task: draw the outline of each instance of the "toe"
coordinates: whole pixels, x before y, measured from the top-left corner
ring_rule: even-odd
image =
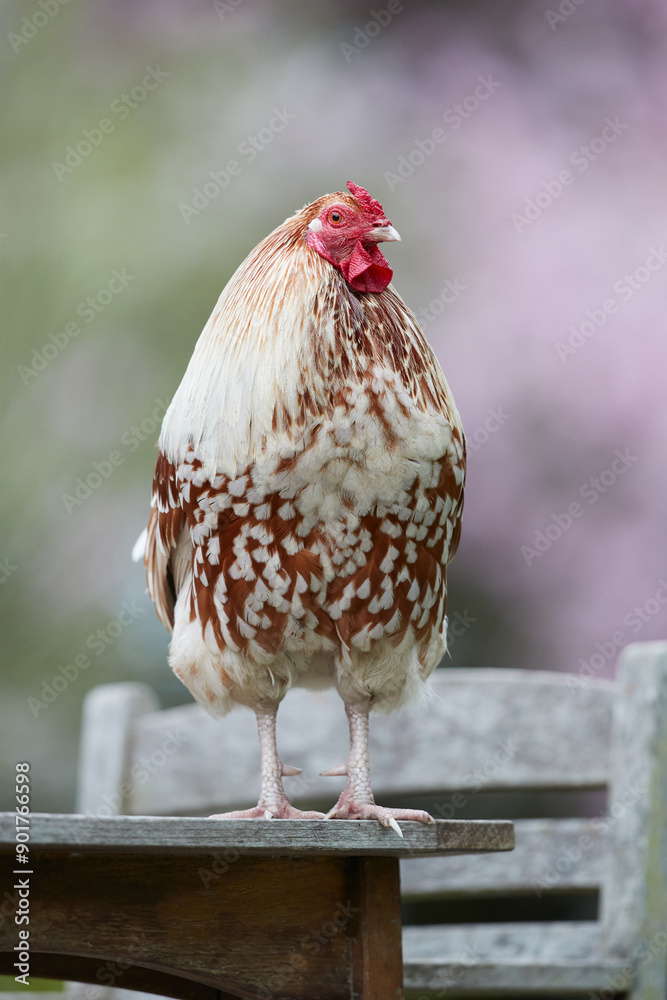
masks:
[[[233,811],[219,814],[213,814],[207,818],[222,820],[231,819],[254,819],[265,818],[266,808],[259,805],[250,809]]]
[[[294,811],[284,818],[294,819],[317,820],[322,820],[326,818],[324,813],[316,811],[310,811],[292,810]]]
[[[426,824],[434,824],[435,820],[424,810],[390,808],[379,806],[373,803],[366,803],[352,802],[342,799],[328,812],[326,819],[374,819],[378,821],[384,826],[395,830],[402,837],[403,835],[396,821],[405,821],[420,822]]]

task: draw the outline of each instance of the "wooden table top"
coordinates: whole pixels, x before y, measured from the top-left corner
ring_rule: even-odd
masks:
[[[114,816],[105,818],[72,814],[32,813],[30,817],[28,846],[31,852],[53,851],[146,854],[204,854],[226,849],[236,849],[239,854],[285,856],[319,855],[324,856],[378,856],[403,858],[508,851],[514,849],[514,829],[511,821],[461,820],[438,820],[433,826],[414,822],[399,822],[404,839],[375,821],[277,820],[223,820],[195,817]],[[15,813],[0,813],[0,853],[9,854],[16,846]]]

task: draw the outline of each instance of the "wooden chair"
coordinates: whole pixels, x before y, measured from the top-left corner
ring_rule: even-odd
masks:
[[[630,645],[620,656],[617,682],[536,671],[445,669],[431,678],[435,696],[424,711],[371,719],[371,766],[377,801],[404,805],[422,801],[437,817],[458,819],[487,793],[541,793],[543,798],[569,791],[582,800],[606,790],[607,802],[593,817],[516,818],[516,851],[475,857],[410,859],[401,861],[402,895],[407,904],[456,903],[485,900],[495,914],[523,898],[538,907],[566,893],[600,894],[598,918],[407,925],[403,931],[405,985],[408,997],[535,996],[593,995],[602,999],[621,993],[639,1000],[662,1000],[667,994],[667,642]],[[85,702],[78,811],[95,815],[197,815],[254,803],[258,781],[258,760],[253,715],[239,711],[216,723],[195,705],[160,711],[151,689],[136,683],[94,688]],[[342,703],[335,693],[293,691],[286,697],[278,717],[279,748],[283,759],[305,768],[302,776],[286,780],[294,803],[333,804],[340,782],[317,775],[344,755],[346,735]]]

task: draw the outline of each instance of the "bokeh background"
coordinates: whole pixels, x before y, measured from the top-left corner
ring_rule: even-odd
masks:
[[[130,562],[130,549],[146,522],[159,422],[221,288],[251,248],[295,209],[353,178],[381,201],[404,241],[387,247],[397,289],[422,318],[455,394],[471,444],[463,539],[451,573],[452,663],[568,670],[580,678],[613,675],[617,650],[630,639],[664,638],[666,627],[665,502],[667,218],[667,6],[658,0],[544,0],[430,3],[361,3],[248,0],[5,1],[0,16],[0,102],[3,462],[0,550],[1,646],[4,660],[0,728],[3,808],[14,808],[10,788],[15,760],[31,760],[35,810],[72,810],[81,700],[95,684],[124,679],[149,681],[167,706],[190,699],[166,666],[167,637],[146,595],[142,569]],[[229,160],[240,163],[240,172],[224,179]]]

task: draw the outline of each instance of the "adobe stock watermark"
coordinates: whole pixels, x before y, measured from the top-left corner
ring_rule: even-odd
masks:
[[[132,794],[136,787],[150,781],[171,756],[179,752],[184,743],[188,742],[191,737],[177,728],[175,732],[170,729],[163,731],[163,738],[159,747],[149,754],[143,754],[130,769],[129,773],[135,782],[123,781],[115,792],[104,794],[93,814],[96,818],[106,818],[126,812],[126,805],[131,799]],[[83,834],[74,827],[72,831],[73,844],[83,843]],[[80,995],[77,990],[76,1000],[80,1000]]]
[[[496,743],[496,750],[483,764],[468,773],[461,782],[466,791],[457,791],[450,795],[446,802],[434,804],[431,811],[434,816],[447,821],[454,819],[457,813],[469,803],[470,797],[474,796],[492,781],[502,768],[520,752],[521,746],[512,739]],[[408,851],[408,856],[413,855],[413,851]]]
[[[113,117],[104,117],[91,129],[82,129],[82,137],[76,143],[66,146],[63,162],[57,160],[51,161],[51,167],[59,182],[69,175],[101,145],[106,137],[115,131],[119,123],[125,121],[133,111],[143,104],[151,92],[155,90],[171,74],[160,69],[159,64],[154,67],[147,66],[141,82],[132,87],[130,91],[124,92],[110,104],[110,112]]]
[[[568,169],[562,169],[555,178],[543,181],[539,190],[533,197],[526,200],[522,212],[511,213],[510,218],[516,232],[520,234],[532,225],[574,182],[577,175]],[[580,174],[586,171],[617,139],[620,135],[628,129],[629,125],[620,121],[618,115],[613,118],[606,118],[601,133],[586,144],[579,147],[570,154],[569,162]]]
[[[116,469],[124,464],[129,454],[133,453],[147,440],[152,438],[158,433],[169,403],[157,398],[152,413],[137,424],[130,427],[120,437],[120,447],[114,449],[102,460],[93,462],[90,471],[86,474],[75,479],[72,493],[62,493],[61,498],[66,511],[70,515],[88,499],[109,479]]]
[[[296,973],[308,968],[304,954],[313,957],[317,956],[323,948],[327,946],[331,940],[344,930],[355,915],[360,912],[360,908],[353,905],[350,899],[337,903],[330,920],[324,922],[321,927],[307,934],[299,943],[300,951],[293,951],[285,960],[284,964],[276,967],[267,982],[259,987],[257,994],[258,1000],[281,1000],[285,990]]]
[[[241,856],[240,851],[235,847],[225,848],[222,852],[217,852],[212,854],[213,860],[213,864],[206,868],[198,868],[198,875],[205,889],[207,889],[213,881],[214,882],[229,871],[230,866],[238,860]]]
[[[452,615],[447,617],[447,650],[449,651],[455,644],[458,639],[467,633],[472,626],[477,623],[478,619],[470,615],[468,609],[464,609],[463,614],[457,611]]]
[[[522,747],[512,739],[498,742],[496,752],[480,766],[472,771],[463,779],[462,784],[467,790],[467,795],[461,791],[454,792],[446,804],[436,804],[432,812],[440,819],[449,820],[453,819],[458,811],[462,809],[468,804],[470,795],[475,795],[492,780],[505,765],[517,755]]]
[[[10,557],[6,556],[0,562],[0,585],[6,582],[18,569],[18,565],[11,562]]]
[[[244,0],[214,0],[213,7],[218,17],[222,21],[224,21],[226,14],[233,13],[240,7]]]
[[[553,32],[579,9],[586,0],[562,0],[557,11],[549,9],[545,12],[545,17]]]
[[[583,517],[586,508],[576,500],[568,505],[566,512],[553,513],[544,530],[536,530],[533,545],[523,544],[519,550],[529,568],[536,559],[541,558],[572,526],[575,521]],[[638,456],[632,454],[630,449],[626,447],[625,451],[615,450],[613,459],[609,466],[596,476],[590,478],[580,487],[579,494],[591,507],[639,460]]]
[[[606,324],[609,317],[617,313],[621,305],[626,303],[645,287],[655,273],[661,269],[667,261],[667,252],[662,244],[658,247],[651,246],[645,261],[633,271],[622,275],[613,283],[613,290],[618,298],[607,297],[598,307],[586,310],[586,319],[578,326],[572,325],[568,328],[570,335],[567,342],[557,341],[554,346],[557,357],[563,364],[593,337]]]
[[[620,994],[630,993],[630,988],[639,975],[640,969],[658,959],[664,963],[664,955],[667,948],[667,924],[665,924],[649,939],[644,939],[635,946],[630,956],[631,962],[620,971],[614,974],[607,973],[606,978],[608,988],[593,992],[589,990],[589,1000],[612,1000]]]
[[[450,995],[450,990],[463,980],[470,969],[477,967],[488,959],[489,952],[481,950],[477,942],[473,940],[463,948],[455,961],[447,964],[447,984],[436,992],[429,990],[429,995],[423,994],[419,995],[415,1000],[443,1000]]]
[[[406,154],[400,154],[395,171],[385,171],[383,176],[392,192],[407,179],[435,153],[438,147],[445,143],[479,108],[485,102],[500,88],[501,83],[489,75],[477,77],[479,82],[472,92],[461,101],[450,106],[442,115],[442,120],[448,128],[436,127],[425,138],[415,139],[413,148]]]
[[[9,32],[7,37],[11,47],[16,54],[21,47],[29,43],[59,12],[61,7],[69,3],[69,0],[38,0],[37,7],[31,15],[22,16],[20,33]]]
[[[395,17],[403,12],[405,8],[401,0],[389,0],[386,7],[376,10],[369,10],[369,21],[362,26],[355,27],[352,42],[342,42],[339,47],[348,65],[355,56],[361,54],[371,43],[392,21]]]
[[[453,279],[445,279],[444,283],[438,296],[432,299],[427,306],[421,307],[417,312],[422,328],[426,327],[435,321],[445,310],[446,306],[456,301],[464,291],[468,290],[468,286],[462,283],[457,277]]]
[[[102,804],[95,810],[95,817],[107,817],[118,814],[122,806],[137,785],[142,785],[149,781],[166,762],[171,757],[178,753],[184,743],[190,741],[190,736],[177,728],[175,732],[171,730],[164,731],[162,742],[159,747],[152,751],[150,755],[143,754],[132,766],[130,772],[133,782],[123,781],[116,792],[105,794],[102,798]]]
[[[88,653],[81,651],[73,657],[71,662],[58,666],[56,674],[48,681],[43,682],[39,691],[39,696],[30,695],[27,699],[27,705],[35,718],[48,708],[78,679],[80,675],[92,665],[93,661]],[[103,627],[90,634],[85,640],[84,648],[96,657],[101,657],[114,642],[146,611],[146,607],[139,607],[134,599],[132,602],[125,601],[121,604],[118,614]]]
[[[627,630],[618,629],[605,641],[595,643],[595,652],[586,660],[582,656],[579,660],[579,669],[577,673],[567,673],[567,686],[574,690],[583,686],[603,670],[605,666],[615,660],[619,651],[663,610],[667,607],[667,580],[660,578],[656,592],[647,598],[643,604],[634,606],[622,619]]]
[[[480,447],[487,443],[491,436],[503,427],[512,416],[504,410],[502,404],[493,409],[489,408],[487,411],[487,415],[481,425],[476,428],[470,433],[466,435],[466,444],[468,449],[473,452],[478,451]]]
[[[104,962],[96,971],[95,977],[101,985],[87,984],[84,989],[77,990],[75,994],[77,1000],[101,1000],[108,995],[107,990],[115,985],[122,977],[126,971],[136,964],[140,964],[140,960],[147,952],[148,944],[146,933],[142,932],[133,934],[128,943],[126,950],[120,954],[118,958]]]
[[[581,861],[584,855],[593,848],[600,849],[600,839],[587,833],[583,833],[578,836],[576,844],[561,848],[558,854],[547,867],[541,877],[532,879],[531,885],[538,899],[543,897],[545,891],[555,889],[563,880]],[[629,809],[633,809],[636,805],[647,793],[649,785],[641,784],[634,786],[627,784],[619,796],[619,800],[612,805],[609,813],[602,813],[590,820],[589,825],[593,831],[603,837],[626,815]]]
[[[261,151],[267,148],[280,133],[284,131],[288,124],[296,119],[297,115],[289,112],[285,105],[281,108],[274,108],[273,113],[267,124],[254,133],[249,135],[239,143],[236,151],[240,159],[230,159],[222,170],[215,171],[211,170],[208,175],[209,179],[200,187],[193,188],[191,203],[180,202],[178,207],[184,222],[188,225],[193,217],[197,217],[222,191],[228,188],[233,178],[241,174],[245,166],[253,162]]]
[[[25,387],[35,378],[81,334],[84,328],[78,320],[72,319],[60,329],[48,334],[46,342],[39,348],[32,348],[30,363],[17,366],[17,371]],[[86,326],[91,324],[134,279],[136,275],[128,274],[126,268],[112,270],[108,281],[92,295],[88,296],[77,305],[74,311],[76,316],[81,318]]]

